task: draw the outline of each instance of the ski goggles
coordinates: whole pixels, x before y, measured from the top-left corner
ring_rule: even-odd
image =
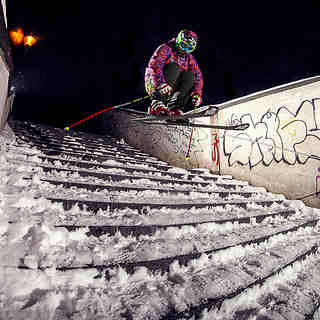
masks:
[[[190,53],[194,51],[197,45],[197,40],[194,38],[190,36],[187,36],[183,33],[185,32],[180,32],[177,38],[176,37],[176,42],[181,50],[187,52],[185,53]]]

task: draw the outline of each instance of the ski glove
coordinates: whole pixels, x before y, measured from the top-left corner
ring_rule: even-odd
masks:
[[[190,98],[192,98],[192,102],[193,106],[198,107],[201,103],[202,101],[200,100],[202,100],[200,95],[199,94],[195,94]]]
[[[173,89],[170,85],[166,83],[163,83],[159,85],[157,89],[159,93],[163,96],[170,95],[172,93]]]

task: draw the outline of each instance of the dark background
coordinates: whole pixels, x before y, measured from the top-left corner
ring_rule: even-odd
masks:
[[[9,0],[7,5],[8,31],[19,26],[27,33],[31,32],[42,38],[34,47],[28,48],[21,46],[12,48],[14,67],[10,84],[16,86],[17,93],[13,114],[16,118],[50,124],[60,127],[64,127],[104,108],[126,102],[146,95],[144,87],[144,71],[151,55],[159,45],[175,36],[182,28],[194,30],[199,35],[199,46],[195,55],[204,77],[204,104],[217,103],[282,84],[312,76],[319,75],[320,67],[320,28],[320,6],[315,1],[293,2],[283,4],[268,2],[259,2],[248,4],[228,2],[184,2],[164,1],[145,4],[119,1],[40,1]],[[78,126],[78,130],[100,132],[102,115],[101,115]],[[135,107],[146,111],[147,103]]]

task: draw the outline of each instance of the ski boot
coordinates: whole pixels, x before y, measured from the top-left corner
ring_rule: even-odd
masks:
[[[178,116],[183,115],[183,113],[180,106],[181,104],[181,93],[178,91],[174,93],[167,104],[168,110],[168,114],[171,116]],[[185,123],[189,123],[189,120],[187,119],[169,119],[168,122]]]
[[[148,109],[148,114],[150,115],[161,116],[165,116],[169,115],[169,111],[167,106],[160,100],[159,100],[153,99],[150,106]]]

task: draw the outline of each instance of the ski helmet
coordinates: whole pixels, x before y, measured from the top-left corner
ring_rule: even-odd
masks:
[[[192,31],[188,30],[184,30],[180,31],[176,39],[176,43],[180,50],[181,50],[187,53],[190,53],[194,51],[197,45],[198,39],[197,35]]]

